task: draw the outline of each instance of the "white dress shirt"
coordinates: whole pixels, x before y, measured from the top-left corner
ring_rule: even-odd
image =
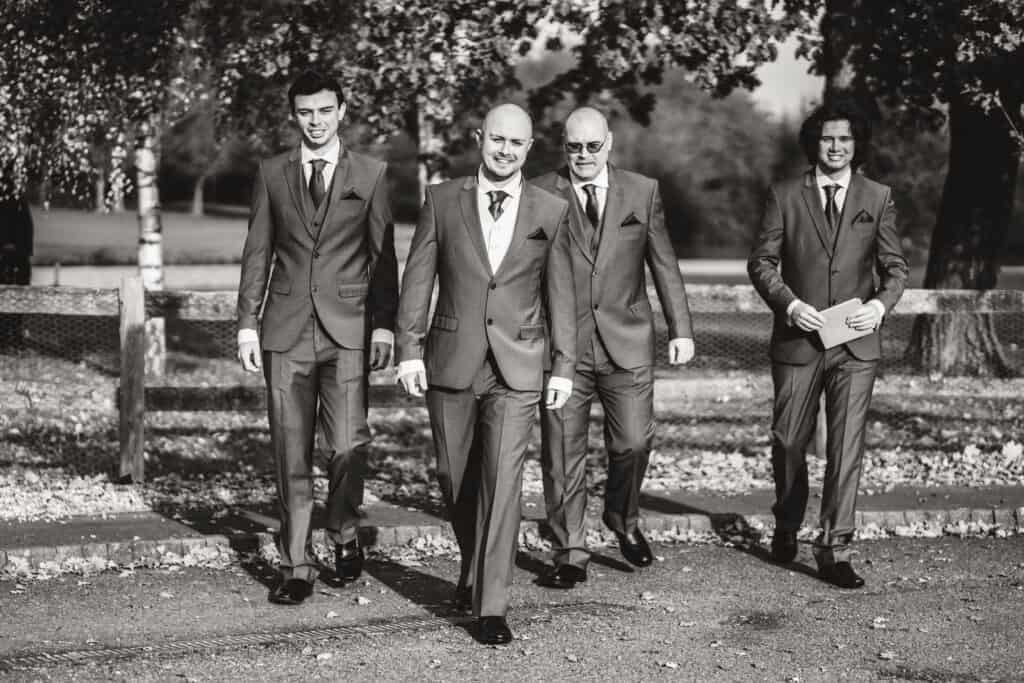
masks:
[[[329,194],[334,174],[342,151],[340,138],[335,137],[332,142],[317,150],[312,150],[304,145],[300,145],[300,161],[307,189],[313,172],[312,160],[321,159],[326,162],[322,171],[325,187]],[[392,331],[384,328],[373,329],[371,336],[371,343],[385,343],[393,347],[394,335]],[[237,343],[259,342],[258,330],[245,328],[238,330]]]
[[[479,170],[477,176],[477,205],[483,237],[492,273],[497,271],[511,243],[516,222],[522,189],[523,180],[521,171],[502,187],[497,187],[486,178]],[[491,202],[489,194],[492,191],[504,191],[507,195],[501,204],[502,212],[496,221],[492,216],[489,209]]]

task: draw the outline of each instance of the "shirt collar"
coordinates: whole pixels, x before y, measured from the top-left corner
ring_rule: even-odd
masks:
[[[480,193],[486,194],[488,192],[495,190],[499,190],[504,192],[511,198],[518,199],[522,191],[523,179],[521,170],[517,172],[512,181],[503,187],[498,188],[490,181],[485,176],[482,171],[478,169],[477,178],[478,189]]]
[[[592,184],[600,189],[607,190],[609,186],[609,174],[607,162],[598,174],[592,180],[581,180],[577,178],[570,172],[570,177],[573,187],[578,191],[582,191],[583,186],[587,184]]]
[[[819,188],[823,188],[828,185],[837,184],[844,189],[849,187],[852,175],[851,169],[847,167],[838,179],[833,179],[823,173],[819,167],[815,164],[815,176],[816,182]]]
[[[300,145],[300,160],[304,165],[315,159],[322,159],[332,164],[337,163],[341,153],[341,145],[340,138],[335,138],[331,143],[317,150],[310,149],[304,145]]]

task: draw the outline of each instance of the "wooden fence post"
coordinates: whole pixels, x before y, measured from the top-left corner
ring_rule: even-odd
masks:
[[[122,279],[119,295],[120,313],[120,338],[121,352],[119,417],[120,437],[120,483],[142,482],[144,477],[143,446],[145,362],[145,297],[142,279],[137,276],[127,276]]]

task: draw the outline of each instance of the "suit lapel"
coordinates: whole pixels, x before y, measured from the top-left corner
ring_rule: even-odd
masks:
[[[856,172],[851,175],[850,182],[843,205],[843,209],[840,216],[840,220],[836,242],[837,246],[846,235],[852,234],[851,228],[852,220],[864,206],[865,202],[865,197],[864,193],[865,185],[861,176]]]
[[[463,217],[463,223],[471,241],[476,249],[479,257],[488,273],[493,276],[485,244],[483,240],[482,229],[478,213],[476,192],[477,184],[474,176],[468,176],[460,193],[460,206]]]
[[[619,232],[627,207],[624,189],[617,172],[609,164],[608,171],[609,185],[600,230],[600,239],[597,254],[597,259],[601,260],[602,255],[611,255],[615,253],[615,247],[619,237]],[[607,262],[607,257],[602,260]]]
[[[583,213],[577,196],[568,176],[569,170],[565,168],[557,174],[556,188],[569,201],[572,216],[569,222],[570,234],[580,251],[590,263],[594,263],[594,257],[588,241],[583,230],[583,221],[587,220]]]
[[[333,217],[340,199],[349,195],[354,191],[352,161],[344,146],[340,151],[332,179],[330,192],[328,194],[328,203],[325,217],[322,225],[321,232],[329,225]]]
[[[534,215],[535,198],[530,185],[524,180],[520,197],[516,220],[511,241],[507,252],[499,265],[498,273],[502,272],[508,263],[522,246],[529,232],[531,226],[536,227]]]
[[[802,194],[815,229],[824,248],[831,258],[833,251],[833,245],[829,238],[829,232],[827,228],[827,223],[821,203],[820,193],[813,170],[805,174],[804,185]]]
[[[312,214],[312,201],[307,192],[303,180],[303,174],[299,151],[296,149],[289,158],[284,168],[286,182],[305,230],[311,237],[315,237],[310,229],[310,218]]]

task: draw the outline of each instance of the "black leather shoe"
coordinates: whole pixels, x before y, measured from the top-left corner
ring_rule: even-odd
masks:
[[[457,586],[455,592],[453,603],[455,609],[462,611],[471,611],[473,601],[472,588],[467,586]]]
[[[833,564],[819,567],[818,572],[818,577],[827,582],[840,588],[849,589],[857,589],[863,587],[865,583],[864,579],[855,572],[849,562],[838,562]]]
[[[299,605],[312,594],[313,584],[300,579],[292,578],[281,582],[272,590],[269,599],[272,603],[284,605]]]
[[[645,567],[650,565],[653,560],[652,552],[646,540],[641,531],[638,529],[630,533],[624,534],[615,533],[620,549],[621,553],[626,560],[632,564],[639,567]]]
[[[511,632],[504,617],[498,616],[481,616],[477,622],[477,638],[480,643],[488,645],[500,645],[507,644],[511,641],[513,637]]]
[[[587,579],[587,574],[586,569],[578,567],[574,565],[562,565],[549,567],[537,578],[537,584],[544,587],[559,589],[571,589],[575,587],[577,583],[585,582]]]
[[[796,558],[798,550],[797,532],[793,531],[789,531],[776,529],[771,544],[771,556],[773,561],[780,563],[790,563]]]
[[[364,551],[359,543],[357,538],[347,543],[341,544],[336,544],[335,549],[336,574],[338,579],[348,581],[352,581],[358,579],[361,575],[364,562]]]

